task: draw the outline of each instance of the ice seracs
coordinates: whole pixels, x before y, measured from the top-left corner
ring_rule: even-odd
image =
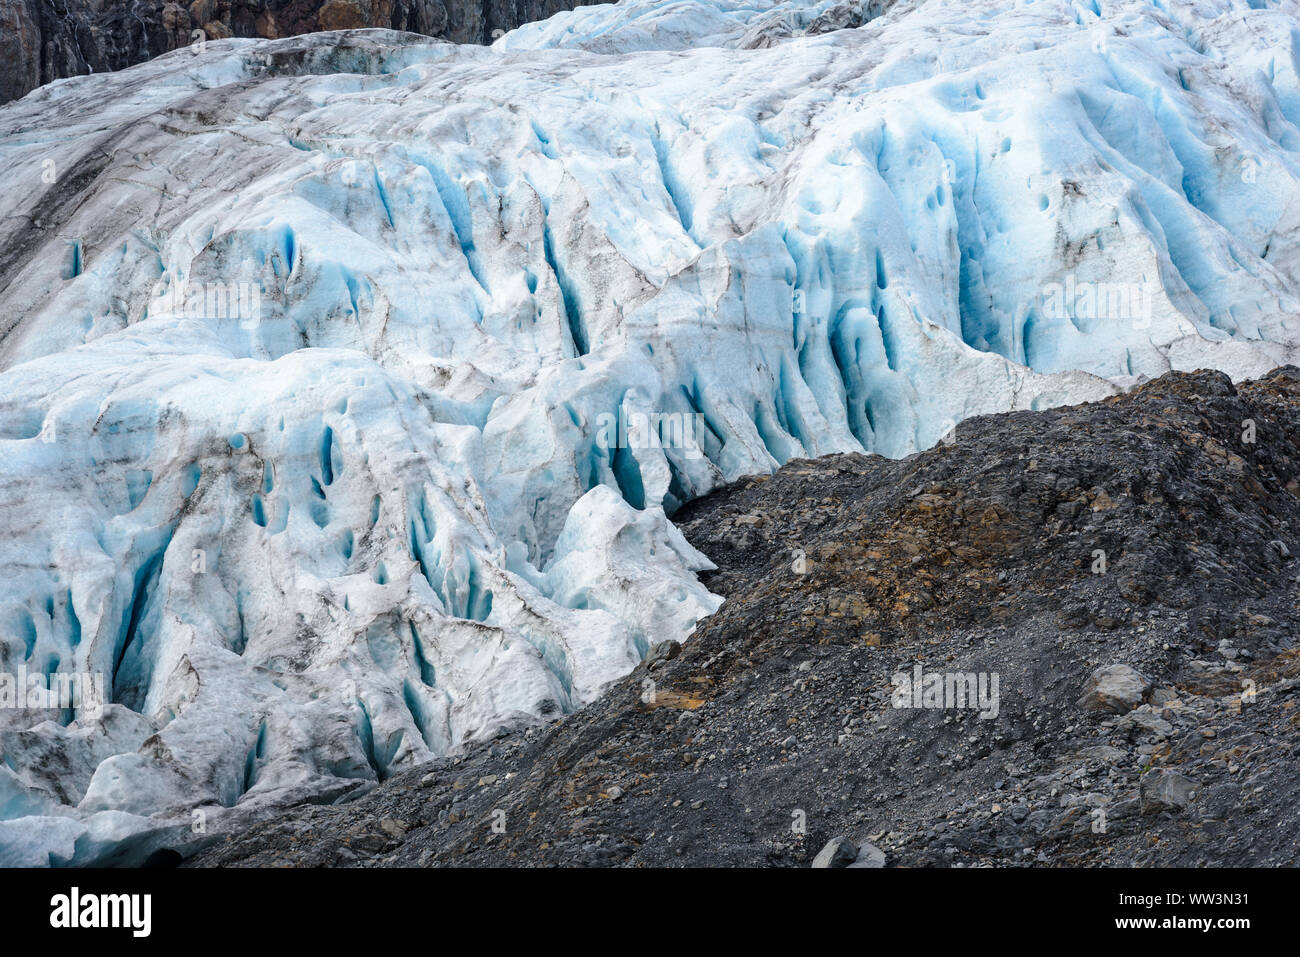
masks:
[[[718,1],[584,7],[479,49],[372,31],[272,41],[217,41],[121,73],[60,81],[0,109],[0,275],[6,308],[0,329],[0,672],[103,674],[108,700],[99,715],[12,708],[0,717],[0,862],[25,864],[131,862],[203,839],[271,805],[337,798],[516,723],[546,721],[582,706],[660,640],[683,637],[719,603],[694,576],[709,564],[671,526],[672,509],[722,483],[796,457],[859,449],[898,457],[933,444],[970,414],[1094,399],[1170,368],[1216,367],[1244,377],[1294,359],[1299,328],[1297,4],[1288,1],[736,3]],[[690,442],[628,440],[631,422],[694,423]]]

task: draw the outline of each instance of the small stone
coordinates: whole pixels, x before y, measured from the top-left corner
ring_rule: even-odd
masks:
[[[677,658],[681,651],[681,643],[675,640],[669,640],[657,643],[646,657],[645,662],[648,668],[652,669],[668,661]]]
[[[1196,784],[1190,779],[1176,772],[1165,770],[1156,770],[1148,773],[1142,777],[1139,789],[1143,813],[1150,814],[1165,810],[1177,811],[1186,807],[1196,795]]]
[[[1095,494],[1090,508],[1094,512],[1108,511],[1116,507],[1115,503],[1110,497],[1104,489],[1097,487],[1092,490]]]
[[[865,842],[859,847],[855,861],[848,865],[849,868],[872,869],[884,868],[887,857],[884,852],[873,844]]]
[[[1115,725],[1116,730],[1132,733],[1141,731],[1151,735],[1158,740],[1166,739],[1173,731],[1172,723],[1152,711],[1148,707],[1144,706],[1135,710],[1117,721]]]
[[[831,839],[816,856],[811,866],[815,869],[845,868],[856,862],[860,850],[847,836],[838,836]]]
[[[1125,760],[1128,756],[1126,752],[1118,748],[1108,745],[1100,745],[1083,749],[1080,753],[1080,757],[1108,764],[1117,764]]]
[[[1167,687],[1160,687],[1151,692],[1150,701],[1157,706],[1162,706],[1179,701],[1178,694],[1175,689]]]

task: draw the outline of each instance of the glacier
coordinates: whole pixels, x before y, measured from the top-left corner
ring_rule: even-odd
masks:
[[[1099,399],[1172,369],[1219,368],[1240,379],[1295,360],[1300,336],[1300,8],[1294,0],[807,0],[623,0],[524,25],[485,49],[381,30],[205,43],[121,72],[60,80],[0,109],[0,529],[0,673],[102,675],[105,701],[52,709],[0,697],[0,865],[139,864],[160,848],[188,849],[289,802],[348,800],[398,771],[583,706],[663,639],[682,639],[721,602],[695,576],[712,565],[671,524],[674,509],[722,484],[796,458],[856,450],[900,457],[931,446],[968,415]],[[610,441],[603,426],[660,416],[687,424],[692,441]]]

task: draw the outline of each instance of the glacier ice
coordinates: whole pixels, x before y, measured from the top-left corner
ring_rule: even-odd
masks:
[[[1243,378],[1295,359],[1300,333],[1300,10],[1293,0],[627,1],[566,12],[479,49],[378,31],[208,43],[123,72],[58,81],[0,109],[0,279],[5,291],[0,341],[0,672],[102,674],[109,699],[99,711],[0,708],[0,864],[135,863],[293,801],[343,799],[405,767],[582,706],[663,638],[682,638],[719,604],[694,575],[710,565],[671,525],[673,508],[723,483],[797,457],[859,449],[897,457],[931,445],[966,415],[1096,399],[1169,369],[1219,368]],[[600,424],[661,415],[699,424],[698,444],[602,442]]]

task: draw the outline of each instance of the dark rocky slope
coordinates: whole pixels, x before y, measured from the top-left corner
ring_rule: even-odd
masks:
[[[200,865],[806,865],[838,834],[883,850],[886,865],[1294,865],[1300,862],[1300,656],[1293,645],[1300,618],[1300,370],[1290,367],[1236,388],[1220,373],[1171,374],[1104,403],[967,420],[944,445],[900,461],[852,455],[789,463],[774,476],[745,481],[692,504],[676,517],[690,539],[721,566],[708,583],[729,599],[682,648],[664,647],[591,707],[545,728],[507,735],[468,754],[405,773],[339,806],[300,807],[214,844],[189,862]],[[921,664],[926,672],[997,673],[999,713],[893,707],[891,677]]]
[[[65,77],[121,69],[192,43],[194,31],[202,30],[207,38],[246,37],[279,38],[317,31],[377,27],[418,33],[462,43],[489,43],[495,34],[597,0],[194,0],[188,3],[165,0],[0,0],[0,103],[20,97],[40,85]]]

